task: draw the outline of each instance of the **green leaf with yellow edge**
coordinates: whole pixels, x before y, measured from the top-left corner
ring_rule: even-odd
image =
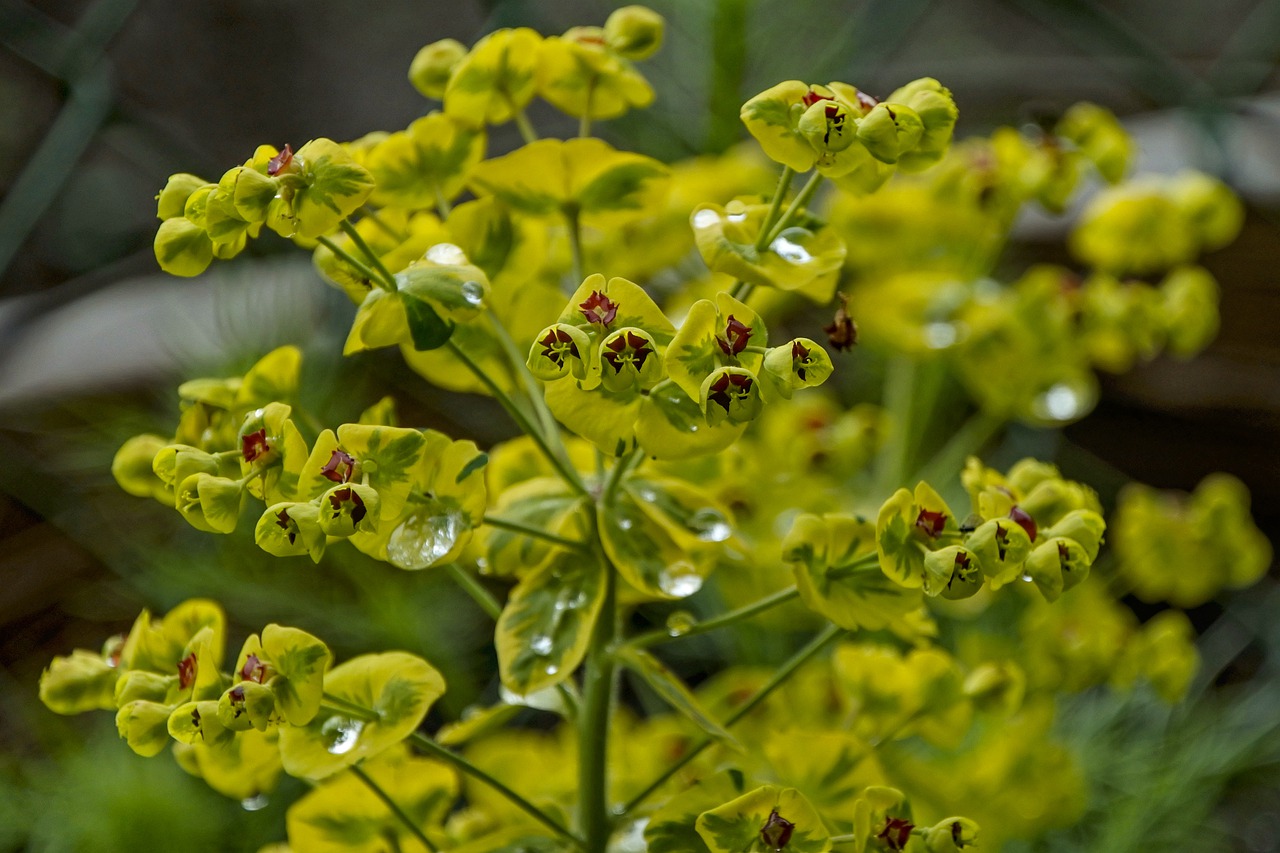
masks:
[[[424,208],[435,207],[439,202],[453,201],[465,187],[467,173],[484,158],[486,139],[484,130],[476,130],[444,113],[432,113],[413,122],[407,130],[389,134],[369,150],[362,159],[376,183],[371,202],[379,207]]]
[[[442,318],[435,305],[430,301],[402,291],[398,294],[402,302],[414,349],[424,351],[433,350],[444,346],[449,340],[455,328],[454,324]]]
[[[368,292],[357,311],[343,349],[343,355],[350,355],[367,350],[409,343],[413,341],[405,299],[398,294],[379,288],[374,288]]]
[[[410,265],[395,276],[402,299],[420,300],[432,306],[446,323],[464,323],[472,321],[483,311],[490,292],[490,285],[483,271],[467,262],[463,251],[451,244],[440,244],[428,250],[425,258]]]
[[[293,196],[292,207],[296,235],[305,239],[314,239],[335,229],[341,221],[359,208],[368,198],[374,187],[374,181],[368,170],[358,164],[342,146],[331,140],[322,138],[308,142],[295,153],[294,158],[303,164],[304,185]]]
[[[474,126],[505,123],[526,106],[534,95],[537,58],[542,39],[538,33],[528,28],[504,29],[494,31],[480,39],[453,69],[444,92],[444,112]]]
[[[274,790],[281,768],[276,733],[250,730],[236,732],[224,727],[217,716],[217,702],[203,701],[184,705],[175,709],[169,720],[169,733],[182,749],[187,750],[194,772],[220,793],[238,799],[247,799]]]
[[[616,654],[618,661],[639,677],[673,709],[688,718],[713,739],[736,750],[743,750],[742,745],[724,726],[702,707],[700,703],[680,679],[658,659],[645,649],[623,645]]]
[[[741,775],[725,771],[705,777],[688,788],[673,795],[650,817],[644,831],[648,853],[710,853],[696,827],[700,815],[742,794]]]
[[[261,635],[262,649],[265,657],[275,674],[267,683],[276,696],[276,705],[290,725],[304,725],[312,719],[319,710],[324,689],[324,674],[332,661],[332,654],[326,645],[314,636],[295,628],[281,626],[273,623],[266,626]]]
[[[213,244],[204,228],[183,217],[176,217],[163,221],[155,236],[153,247],[157,261],[162,270],[173,275],[184,277],[194,277],[205,271],[213,260]]]
[[[875,555],[876,528],[870,522],[855,516],[835,514],[821,515],[803,514],[798,516],[782,544],[783,559],[791,564],[800,596],[805,605],[842,627],[851,630],[862,628],[876,630],[888,627],[922,604],[919,590],[905,587],[891,580],[880,568],[878,561],[866,565],[862,558]]]
[[[559,477],[538,477],[501,489],[492,511],[494,516],[560,536],[579,537],[587,529],[584,498],[572,490]],[[487,525],[483,528],[483,540],[489,571],[501,577],[518,577],[541,565],[556,546],[548,540],[505,528]]]
[[[818,154],[798,129],[798,119],[804,109],[803,100],[809,89],[808,84],[795,80],[782,82],[751,98],[741,107],[740,116],[747,129],[770,158],[799,172],[809,171],[817,161]]]
[[[630,63],[605,46],[602,31],[596,27],[573,27],[561,37],[552,36],[544,40],[539,56],[537,79],[539,96],[570,116],[580,117],[587,113],[592,119],[609,119],[618,117],[633,108],[644,108],[653,101],[654,94],[652,88]]]
[[[621,456],[636,446],[635,427],[643,398],[637,388],[615,393],[602,387],[584,391],[581,383],[570,377],[550,383],[545,389],[545,398],[549,409],[560,422],[610,456]]]
[[[828,853],[831,849],[830,836],[818,813],[803,795],[794,789],[766,785],[701,815],[697,820],[696,830],[712,853],[773,853],[784,849],[790,853]],[[791,825],[785,845],[770,842],[770,838],[777,839],[784,831],[778,819]]]
[[[805,290],[806,295],[824,293],[829,300],[846,255],[845,242],[830,227],[818,227],[815,231],[798,225],[785,229],[763,250],[756,250],[755,242],[768,210],[766,205],[747,205],[734,201],[725,206],[704,203],[693,210],[690,220],[699,253],[711,271],[725,273],[752,284],[788,291]]]
[[[778,731],[764,743],[763,750],[778,780],[801,791],[819,811],[835,821],[852,812],[854,801],[865,785],[882,778],[883,771],[873,757],[873,749],[863,740],[851,732],[843,730],[819,730],[794,728]]]
[[[149,611],[143,610],[130,630],[121,652],[121,666],[130,669],[143,669],[168,675],[173,674],[187,644],[206,626],[213,630],[210,644],[215,667],[220,666],[225,635],[225,615],[220,605],[208,599],[190,599],[177,605],[161,619],[153,620]]]
[[[125,740],[134,752],[144,757],[151,757],[160,753],[170,742],[168,722],[172,706],[144,700],[136,700],[125,704],[119,708],[116,717],[116,725],[121,738]]]
[[[922,588],[932,596],[949,581],[950,575],[932,574],[926,577],[925,552],[959,543],[958,523],[946,504],[933,488],[921,481],[913,493],[904,488],[899,490],[882,505],[876,522],[876,544],[882,570],[888,578],[905,587]]]
[[[286,345],[271,351],[258,360],[244,375],[235,393],[235,406],[249,408],[265,406],[274,401],[287,401],[295,399],[298,391],[301,370],[302,352],[296,345]]]
[[[643,400],[634,428],[637,441],[648,456],[660,459],[678,460],[715,453],[729,446],[739,438],[747,427],[747,423],[735,424],[726,420],[714,425],[709,424],[700,404],[671,379],[656,385]]]
[[[280,729],[280,753],[285,771],[294,776],[315,780],[322,779],[401,742],[416,729],[433,703],[445,692],[445,681],[432,666],[420,658],[404,652],[388,652],[357,657],[330,670],[324,680],[324,692],[370,713],[347,713],[324,708],[305,726],[291,726]]]
[[[396,849],[405,852],[428,853],[421,843],[364,781],[350,773],[345,773],[313,789],[289,807],[286,821],[291,848],[319,853],[382,853],[387,850],[388,838],[395,838]],[[360,767],[415,825],[422,830],[439,830],[458,795],[459,787],[455,773],[445,765],[427,759],[410,756],[404,750],[389,750]]]
[[[558,319],[559,323],[578,326],[602,335],[624,327],[633,327],[645,330],[664,349],[669,345],[676,331],[674,326],[643,288],[626,279],[618,277],[609,278],[597,273],[587,277],[570,298]],[[614,317],[606,324],[591,321],[588,309],[583,308],[596,293],[617,308]]]
[[[601,541],[610,560],[624,579],[642,595],[657,599],[674,599],[687,597],[698,591],[714,563],[714,552],[705,548],[685,548],[674,538],[670,529],[657,521],[624,489],[619,492],[613,504],[599,507],[597,514]]]
[[[719,293],[714,303],[710,300],[699,300],[692,305],[670,344],[664,359],[669,377],[691,397],[697,398],[703,380],[717,368],[727,365],[741,366],[756,372],[763,360],[758,352],[746,352],[746,346],[763,348],[766,343],[766,327],[757,313],[727,293]]]
[[[487,197],[456,205],[449,214],[446,224],[452,242],[461,247],[472,264],[482,269],[496,288],[502,283],[497,280],[505,273],[514,277],[511,283],[522,289],[530,284],[526,280],[528,271],[541,267],[546,255],[546,246],[541,234],[542,228],[526,219],[512,217],[509,209],[495,198]],[[502,290],[504,296],[515,296],[518,290],[514,286],[510,292]],[[494,305],[496,311],[502,305]]]
[[[498,621],[495,640],[503,685],[518,695],[524,696],[568,679],[585,657],[605,596],[605,570],[598,562],[573,551],[561,549],[516,586]]]
[[[174,674],[167,675],[141,670],[127,670],[119,674],[114,690],[114,702],[115,708],[139,699],[172,705],[171,696],[177,697],[176,683],[180,681],[175,668]]]
[[[56,713],[66,715],[76,714],[91,710],[110,710],[116,708],[114,689],[121,672],[101,655],[77,648],[69,657],[55,657],[40,677],[39,696],[42,703]]]
[[[415,429],[356,424],[343,424],[338,428],[337,435],[339,446],[356,459],[360,467],[360,474],[381,498],[381,516],[388,519],[397,517],[404,506],[413,482],[414,467],[421,461],[426,443],[423,433]]]
[[[592,138],[576,138],[565,141],[550,139],[534,141],[509,154],[482,162],[473,169],[470,185],[477,195],[493,195],[517,210],[534,216],[549,216],[565,211],[576,211],[584,224],[600,227],[611,227],[653,213],[666,192],[668,169],[658,161],[641,155],[619,151],[601,140]]]
[[[683,480],[653,475],[630,477],[622,487],[634,500],[636,505],[671,535],[673,539],[691,552],[719,553],[722,543],[728,540],[733,533],[731,511],[707,492]]]

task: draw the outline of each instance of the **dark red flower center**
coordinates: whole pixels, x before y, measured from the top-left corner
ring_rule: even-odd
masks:
[[[746,348],[753,330],[730,314],[727,322],[724,337],[717,336],[716,341],[722,351],[729,356],[737,356]]]
[[[237,718],[245,712],[246,695],[243,688],[238,686],[229,691],[228,695],[231,703],[235,710],[234,717]]]
[[[886,824],[877,837],[884,841],[886,846],[891,850],[898,851],[904,850],[910,838],[914,825],[909,821],[903,818],[895,818],[891,817],[886,819]]]
[[[571,356],[575,358],[581,358],[578,348],[572,338],[565,330],[553,329],[539,342],[544,348],[541,356],[548,358],[558,367],[563,367],[565,358]]]
[[[180,688],[184,690],[190,686],[196,677],[197,669],[197,659],[195,654],[191,653],[180,661],[177,666],[177,670],[179,678]]]
[[[294,155],[290,145],[286,144],[280,152],[268,162],[267,170],[267,174],[274,177],[282,171],[287,170],[291,164]]]
[[[336,448],[332,452],[331,456],[320,472],[321,476],[335,483],[349,483],[353,476],[356,462],[353,457],[340,449]]]
[[[922,531],[931,539],[936,539],[943,530],[947,517],[945,513],[932,511],[921,508],[915,523],[916,528]]]
[[[794,830],[795,824],[780,816],[775,807],[771,812],[765,824],[760,831],[761,840],[776,851],[785,847],[791,839]]]
[[[728,412],[733,402],[749,397],[752,386],[752,378],[745,374],[725,372],[711,386],[711,391],[708,395],[708,399],[715,402]]]
[[[1016,504],[1011,509],[1007,517],[1016,523],[1024,529],[1033,543],[1036,540],[1038,531],[1036,523],[1032,516]]]
[[[329,501],[335,518],[346,510],[346,504],[351,505],[349,510],[353,525],[357,525],[367,515],[367,509],[359,495],[354,489],[349,487],[341,489],[337,489],[330,493]]]
[[[821,100],[832,100],[831,96],[822,94],[811,88],[802,97],[802,102],[807,107],[811,106]]]
[[[241,680],[264,684],[270,677],[270,667],[255,654],[247,655],[246,660],[239,673]]]
[[[631,364],[639,371],[643,369],[645,361],[654,352],[647,339],[628,330],[609,340],[605,345],[605,350],[602,354],[605,361],[617,372],[621,372],[626,365]]]
[[[251,463],[270,452],[271,448],[267,438],[267,432],[264,428],[255,432],[242,436],[242,455],[245,461]]]
[[[792,351],[793,369],[797,376],[802,382],[806,380],[806,370],[813,366],[811,355],[811,351],[807,348],[797,339],[792,345]]]
[[[276,524],[283,529],[287,531],[287,537],[290,544],[294,544],[299,531],[297,524],[292,519],[289,515],[287,509],[281,509],[276,515]]]
[[[579,305],[581,312],[589,322],[608,327],[617,317],[618,306],[600,291],[593,291],[587,299]]]

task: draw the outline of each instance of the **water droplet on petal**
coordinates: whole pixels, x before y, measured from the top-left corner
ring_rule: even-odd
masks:
[[[443,265],[461,265],[467,263],[466,255],[459,246],[449,243],[439,243],[428,249],[424,256],[426,260]]]
[[[692,220],[694,228],[703,229],[712,227],[718,223],[720,218],[716,211],[708,208],[704,208],[695,213]]]
[[[1033,582],[1033,578],[1025,572],[1019,575],[1019,580],[1026,582]]]
[[[695,627],[697,623],[696,617],[688,611],[681,610],[677,610],[670,615],[666,621],[666,625],[669,635],[673,637],[681,636],[687,633]]]
[[[727,215],[728,221],[738,223],[746,220],[747,216],[746,212],[734,212]]]
[[[264,794],[257,794],[257,795],[246,798],[241,801],[241,807],[246,811],[252,812],[260,810],[266,807],[269,803],[269,798]]]
[[[429,502],[411,514],[397,527],[392,531],[387,543],[387,560],[399,568],[413,570],[424,569],[438,562],[452,550],[465,529],[464,516],[460,510],[446,507],[436,502]]]
[[[636,493],[638,497],[647,502],[651,503],[657,500],[658,494],[650,488],[638,489]]]
[[[475,281],[465,281],[461,287],[461,293],[464,300],[469,304],[475,306],[481,305],[484,297],[484,289],[482,285]]]
[[[545,656],[550,654],[553,649],[553,641],[551,637],[547,635],[535,635],[530,642],[530,648],[536,655]]]
[[[951,346],[956,343],[958,336],[956,327],[950,323],[940,322],[933,322],[925,326],[924,331],[925,342],[931,349],[943,349]]]
[[[611,853],[645,853],[649,849],[643,833],[651,820],[647,816],[628,822],[616,829],[608,848]]]
[[[339,716],[332,716],[321,725],[321,736],[327,744],[327,751],[335,755],[341,755],[351,751],[356,744],[364,726],[364,722]]]
[[[1034,399],[1031,404],[1032,415],[1041,420],[1051,422],[1068,422],[1078,419],[1090,410],[1093,405],[1092,395],[1087,387],[1082,384],[1073,384],[1066,381],[1055,383]]]
[[[729,538],[732,532],[729,524],[724,515],[715,509],[708,507],[697,510],[689,519],[688,526],[693,529],[700,540],[708,542],[721,542]]]
[[[805,244],[813,237],[812,233],[806,229],[795,227],[786,229],[780,233],[770,245],[771,250],[785,260],[795,264],[806,264],[814,259]]]
[[[617,526],[622,530],[630,530],[633,525],[633,523],[631,519],[627,517],[622,517],[617,520]]]
[[[678,598],[686,597],[695,593],[701,588],[703,581],[702,577],[687,563],[675,563],[659,574],[658,586],[665,594]]]
[[[547,664],[544,670],[547,675],[554,675],[558,673],[559,667],[555,664]]]

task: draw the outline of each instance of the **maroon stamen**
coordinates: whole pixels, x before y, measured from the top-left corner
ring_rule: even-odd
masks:
[[[237,718],[245,712],[246,695],[242,687],[237,686],[228,693],[231,702],[235,709],[234,717]]]
[[[332,452],[330,459],[320,471],[321,476],[335,483],[347,483],[352,479],[356,462],[354,458],[340,449],[335,448]]]
[[[282,509],[276,515],[277,520],[276,524],[287,531],[288,540],[291,545],[295,544],[296,538],[298,531],[296,523],[291,518],[288,513],[287,509]]]
[[[801,382],[806,381],[805,370],[812,365],[810,358],[812,352],[797,340],[793,341],[792,350],[793,368]]]
[[[258,658],[257,654],[249,654],[239,674],[240,674],[240,680],[263,684],[268,680],[269,668],[267,664]]]
[[[876,837],[882,839],[890,850],[899,851],[904,850],[910,838],[914,825],[908,820],[901,818],[887,818],[885,826]]]
[[[653,351],[646,339],[632,332],[628,332],[610,340],[605,346],[608,351],[603,354],[603,359],[619,373],[626,364],[633,363],[638,371],[642,369],[647,358]]]
[[[550,360],[558,367],[563,367],[565,357],[569,355],[576,358],[580,358],[578,348],[570,335],[563,330],[552,329],[548,332],[547,336],[538,342],[544,347],[542,355]]]
[[[616,319],[618,307],[613,301],[599,291],[593,291],[587,299],[578,306],[588,322],[594,323],[607,327]]]
[[[745,349],[748,344],[752,329],[730,315],[727,322],[724,337],[717,336],[716,341],[722,351],[729,356],[737,356]]]
[[[242,436],[242,456],[246,462],[252,463],[270,451],[271,448],[267,440],[267,430],[263,428],[253,433]]]
[[[184,690],[191,685],[195,678],[197,671],[197,659],[195,653],[191,653],[179,662],[177,666],[180,688]]]
[[[353,504],[351,515],[353,525],[357,525],[367,515],[367,509],[359,495],[352,488],[337,489],[328,496],[335,517],[341,513],[343,504],[349,502]]]
[[[787,845],[791,838],[794,830],[795,824],[781,817],[775,807],[771,812],[766,823],[760,830],[760,838],[768,846],[778,852]]]
[[[916,528],[922,530],[930,539],[936,539],[943,530],[947,517],[945,513],[921,509],[915,522]]]
[[[1007,517],[1016,523],[1024,529],[1030,538],[1030,541],[1034,543],[1037,537],[1038,529],[1035,521],[1030,514],[1015,504],[1011,509]]]
[[[752,378],[746,375],[734,373],[723,373],[711,386],[711,391],[708,395],[708,399],[715,402],[724,408],[727,413],[734,399],[742,399],[748,396],[752,385]]]
[[[289,168],[292,162],[293,156],[293,152],[290,145],[286,144],[277,156],[273,157],[268,163],[267,170],[267,174],[274,177],[279,173]]]
[[[811,106],[821,100],[833,100],[830,96],[822,94],[811,88],[802,97],[803,104],[807,107]]]

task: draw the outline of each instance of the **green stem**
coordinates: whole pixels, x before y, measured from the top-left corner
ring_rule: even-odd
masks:
[[[532,125],[523,109],[516,109],[512,103],[513,120],[524,142],[527,144],[537,141],[539,137]]]
[[[379,257],[369,246],[357,229],[349,220],[344,219],[339,223],[342,230],[368,259],[373,268],[379,273],[390,286],[389,289],[393,291],[399,289],[395,279]]]
[[[591,126],[592,122],[591,117],[591,111],[593,98],[598,79],[593,75],[588,83],[584,110],[579,123],[579,138],[586,138],[590,136]]]
[[[395,291],[395,287],[389,287],[387,282],[383,278],[367,265],[326,236],[317,237],[317,242],[329,249],[332,253],[357,270],[363,278],[385,290]]]
[[[327,692],[322,695],[322,701],[329,709],[365,722],[376,722],[379,718],[377,713],[369,709]]]
[[[602,553],[600,557],[605,574],[605,594],[601,612],[593,631],[583,684],[583,697],[579,721],[579,765],[578,769],[580,830],[586,844],[586,853],[604,853],[613,826],[608,800],[608,735],[613,706],[615,677],[615,661],[611,650],[617,631],[617,617],[615,571]]]
[[[472,575],[455,562],[448,564],[447,569],[454,580],[490,618],[496,621],[501,615],[502,607],[498,600]]]
[[[586,548],[586,543],[551,533],[539,528],[516,521],[486,514],[483,519],[484,524],[524,534],[528,536],[540,539],[574,550],[582,550]]]
[[[617,493],[625,476],[644,453],[638,448],[627,455],[618,458],[610,472],[602,493],[601,501],[604,506],[611,506],[615,502]]]
[[[551,448],[546,437],[500,386],[451,339],[446,344],[454,354],[486,387],[523,431],[531,437],[560,476],[579,494],[587,495],[587,490],[575,470]]]
[[[426,736],[418,732],[413,732],[408,739],[433,757],[451,764],[463,772],[497,792],[518,808],[551,830],[557,835],[571,842],[579,848],[584,848],[583,840],[560,823],[501,782],[457,753],[438,744]]]
[[[453,209],[444,195],[438,182],[434,184],[434,191],[436,202],[437,211],[441,220],[447,219]]]
[[[805,208],[822,182],[823,176],[816,170],[779,218],[776,212],[795,173],[789,167],[785,166],[769,210],[758,234],[754,247],[757,252],[762,252],[776,240],[779,234],[788,227],[800,210]],[[732,292],[734,298],[744,301],[749,297],[754,287],[751,283],[739,281]]]
[[[725,719],[724,726],[728,728],[751,712],[802,666],[829,644],[844,633],[844,629],[831,624],[822,632],[783,664],[761,689]],[[624,807],[621,814],[626,815],[643,802],[681,769],[714,743],[713,739],[705,738],[679,759]]]
[[[1004,419],[979,411],[969,418],[915,475],[913,481],[922,480],[936,486],[960,472],[967,458],[981,450],[1006,423]]]
[[[784,229],[788,227],[800,210],[805,209],[821,184],[824,178],[820,172],[814,171],[806,183],[792,201],[782,216],[768,233],[767,240],[757,248],[762,250],[773,243]]]
[[[890,418],[890,432],[880,455],[877,477],[877,494],[887,494],[900,487],[908,473],[906,469],[913,408],[915,401],[915,385],[917,366],[913,358],[906,355],[899,355],[890,360],[886,367],[884,385],[883,405]]]
[[[762,223],[754,246],[757,252],[762,251],[769,242],[768,236],[775,224],[784,199],[796,173],[790,166],[784,166],[768,210]]]
[[[704,633],[734,624],[797,598],[799,594],[796,586],[791,586],[735,610],[729,611],[717,617],[698,622],[685,631],[675,633],[667,629],[658,629],[638,635],[627,641],[625,645],[640,648],[646,648],[669,641]]]
[[[512,373],[519,378],[534,408],[543,429],[544,434],[553,439],[558,453],[567,461],[567,453],[559,439],[559,427],[546,405],[543,390],[537,380],[528,370],[524,356],[521,354],[507,329],[494,312],[489,310],[489,318],[496,337],[507,358],[511,362]]]
[[[575,288],[585,279],[579,213],[576,207],[565,207],[564,214],[568,228],[572,260],[572,272]]]
[[[351,772],[365,784],[390,810],[395,817],[402,822],[430,853],[438,853],[438,847],[432,843],[423,831],[403,809],[357,764],[350,767]]]

